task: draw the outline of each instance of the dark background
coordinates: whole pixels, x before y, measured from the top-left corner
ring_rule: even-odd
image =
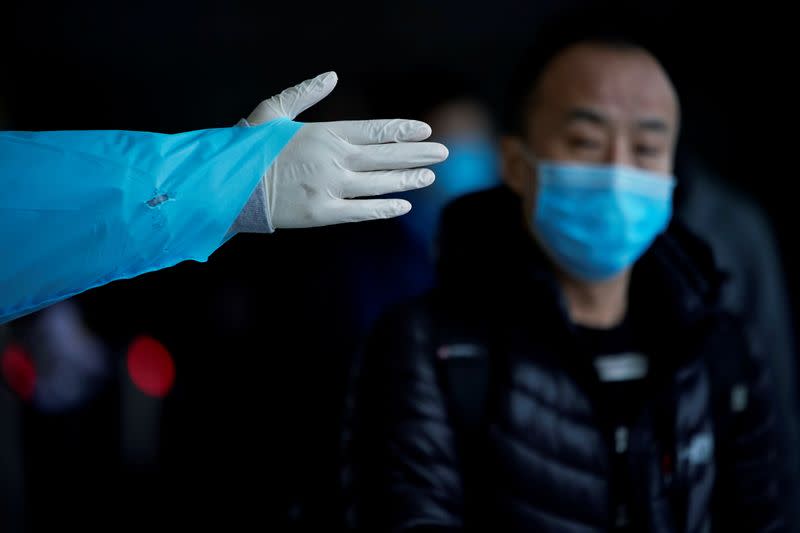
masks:
[[[42,415],[27,405],[20,405],[22,513],[14,519],[30,530],[72,525],[87,530],[249,525],[265,530],[336,530],[340,525],[337,480],[338,431],[349,362],[379,305],[359,306],[364,291],[381,291],[371,299],[388,304],[404,295],[405,280],[387,277],[383,264],[392,260],[395,227],[390,221],[262,235],[237,236],[204,264],[190,263],[88,292],[77,299],[89,327],[108,345],[114,375],[83,408],[56,415]],[[15,1],[0,8],[3,58],[0,73],[0,128],[21,130],[120,129],[175,132],[234,124],[261,100],[320,72],[337,70],[340,85],[327,100],[300,117],[306,121],[415,115],[452,73],[468,80],[499,110],[505,81],[515,57],[551,15],[589,3],[560,0],[535,1],[269,2],[111,1],[64,2]],[[792,295],[800,288],[796,247],[797,95],[792,81],[797,64],[791,17],[762,2],[720,3],[654,1],[612,5],[642,19],[660,40],[683,101],[685,142],[718,174],[755,199],[764,209],[777,234]],[[143,333],[157,338],[170,350],[177,364],[177,385],[161,404],[157,456],[138,466],[120,460],[121,405],[126,385],[121,360],[132,338]]]

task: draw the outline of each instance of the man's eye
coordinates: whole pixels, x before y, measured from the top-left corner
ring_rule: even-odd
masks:
[[[661,149],[659,146],[649,145],[636,145],[635,149],[636,155],[648,157],[659,155],[661,153]]]
[[[596,149],[600,147],[601,143],[595,140],[589,138],[581,137],[574,137],[569,139],[569,144],[571,148],[578,149]]]

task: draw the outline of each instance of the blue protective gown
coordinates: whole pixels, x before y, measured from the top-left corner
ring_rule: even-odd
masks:
[[[303,124],[281,119],[258,126],[211,129],[170,135],[144,132],[102,131],[0,132],[0,324],[91,288],[113,281],[168,267],[185,260],[205,261],[226,239],[226,234],[271,162]]]

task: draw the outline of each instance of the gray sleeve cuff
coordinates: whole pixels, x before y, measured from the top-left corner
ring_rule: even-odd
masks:
[[[230,229],[230,233],[270,233],[274,232],[269,216],[267,198],[263,178],[262,178],[255,189]]]
[[[270,233],[274,232],[274,227],[272,226],[269,214],[269,207],[264,181],[262,177],[247,202],[229,230],[229,234],[244,233]],[[237,125],[241,127],[249,127],[250,125],[245,119],[241,119]]]

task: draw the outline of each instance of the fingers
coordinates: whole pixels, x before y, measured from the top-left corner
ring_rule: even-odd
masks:
[[[448,152],[443,144],[427,142],[411,142],[409,143],[396,143],[362,146],[358,146],[356,150],[345,158],[343,163],[346,168],[353,171],[368,171],[406,169],[426,166],[438,163],[447,158]]]
[[[261,102],[247,119],[250,124],[257,125],[278,118],[286,118],[293,119],[302,112],[318,102],[328,95],[336,85],[338,78],[335,72],[327,72],[285,90],[279,94]]]
[[[426,123],[414,120],[394,119],[387,119],[383,120],[366,120],[330,122],[325,125],[333,132],[350,143],[359,145],[388,143],[395,142],[413,142],[425,140],[431,135],[431,128]]]
[[[411,204],[407,201],[399,199],[370,199],[366,200],[341,200],[332,212],[334,223],[351,222],[356,222],[379,219],[384,219],[396,217],[408,213],[411,209]]]
[[[359,172],[351,173],[352,177],[342,188],[342,197],[349,198],[368,196],[375,196],[421,188],[433,183],[435,176],[430,169],[422,169],[368,172]]]

